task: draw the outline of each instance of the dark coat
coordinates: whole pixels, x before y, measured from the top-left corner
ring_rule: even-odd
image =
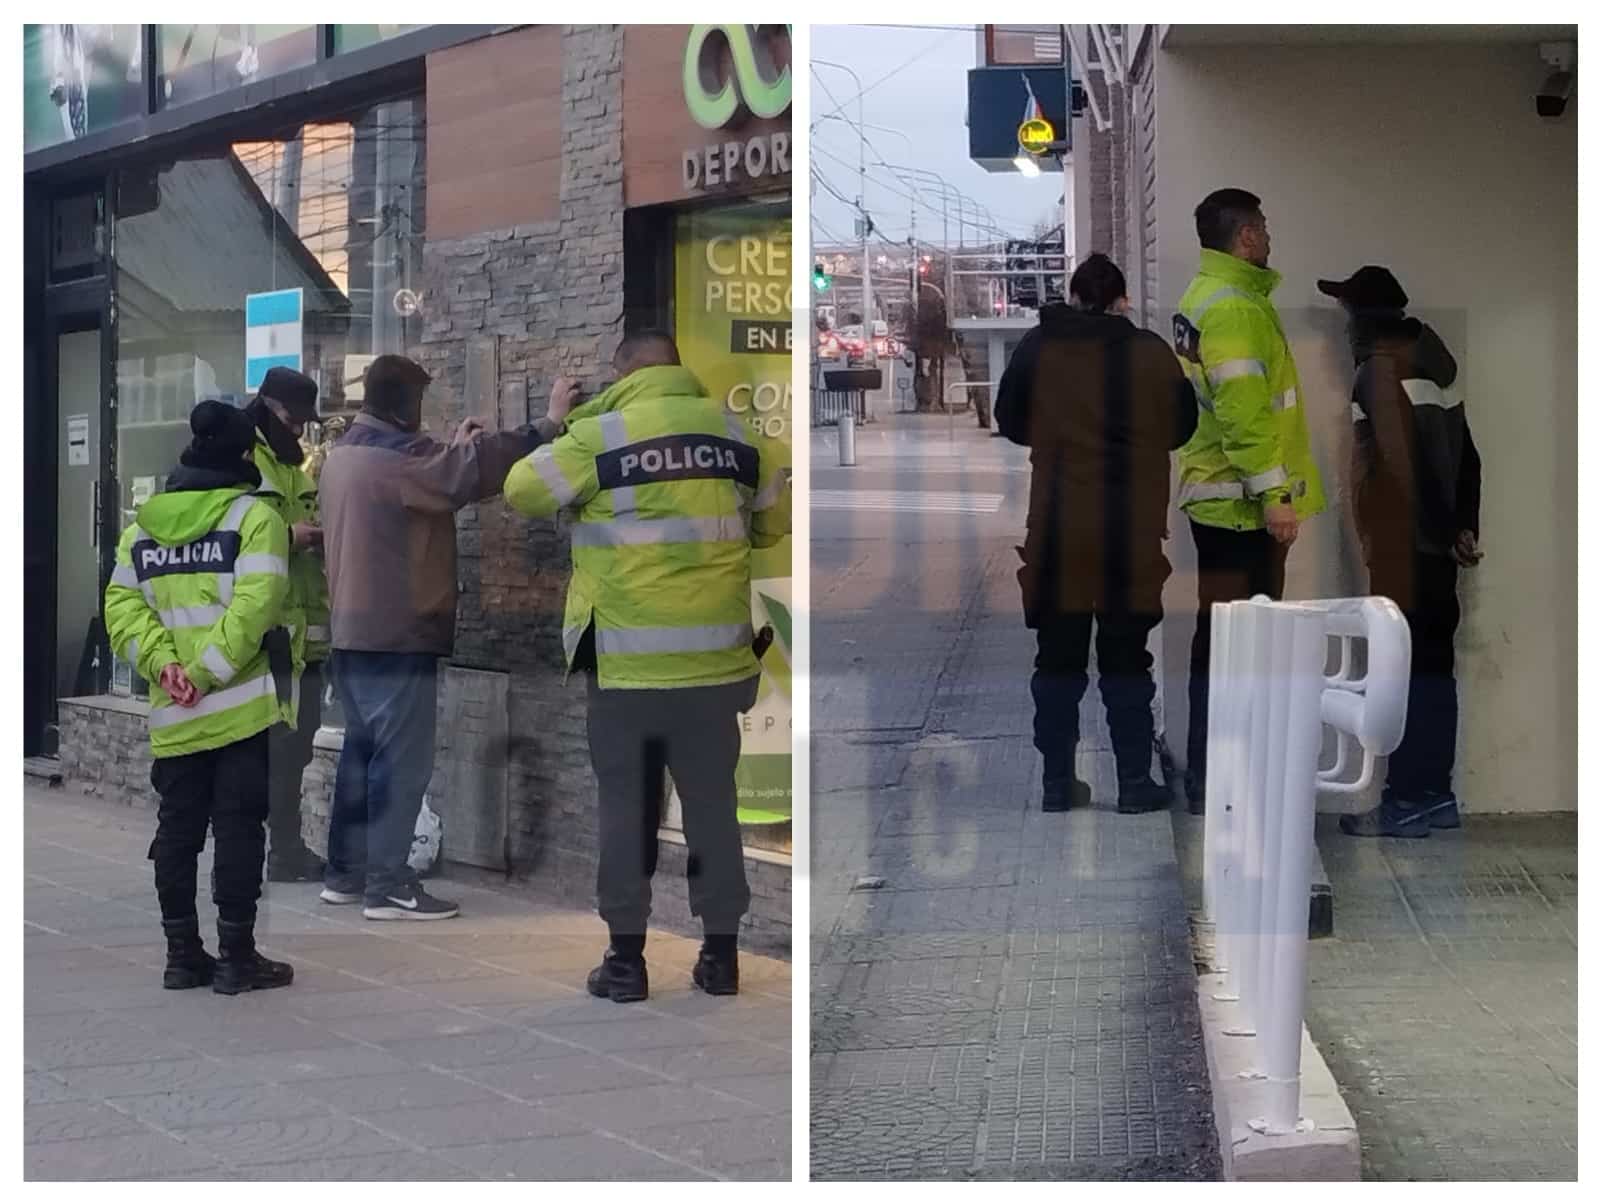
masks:
[[[1446,346],[1431,328],[1412,318],[1356,317],[1350,331],[1356,366],[1352,400],[1355,429],[1353,477],[1356,523],[1367,563],[1377,559],[1407,562],[1415,555],[1448,556],[1462,531],[1479,532],[1481,465],[1460,398],[1450,391],[1458,369]]]
[[[1020,578],[1029,627],[1054,614],[1099,611],[1158,613],[1161,589],[1171,570],[1163,552],[1170,500],[1171,454],[1191,437],[1197,422],[1196,396],[1171,348],[1158,336],[1117,315],[1088,313],[1052,304],[1040,313],[1040,324],[1023,338],[1001,380],[996,410],[1000,432],[1014,442],[1031,447],[1031,494]]]

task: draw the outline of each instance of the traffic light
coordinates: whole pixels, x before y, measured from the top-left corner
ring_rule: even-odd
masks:
[[[824,264],[818,260],[814,267],[813,278],[814,288],[817,293],[829,291],[832,282]]]

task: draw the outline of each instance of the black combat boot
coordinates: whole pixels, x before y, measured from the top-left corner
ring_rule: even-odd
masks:
[[[611,944],[606,950],[601,963],[588,974],[587,989],[591,995],[621,1003],[644,1001],[649,995],[647,968],[643,955],[644,936],[612,935]]]
[[[1150,773],[1146,771],[1140,775],[1124,776],[1118,779],[1119,791],[1117,810],[1123,814],[1140,814],[1163,810],[1169,806],[1170,798],[1167,789],[1154,781]]]
[[[230,995],[253,990],[262,990],[289,986],[293,980],[293,969],[290,964],[272,961],[260,955],[255,946],[253,921],[245,924],[218,919],[219,957],[213,982],[213,992]]]
[[[1087,807],[1091,805],[1092,794],[1090,785],[1075,776],[1075,745],[1068,752],[1046,755],[1044,761],[1043,795],[1041,810],[1047,812],[1066,811],[1074,807]]]
[[[197,917],[163,919],[162,923],[167,943],[167,961],[163,977],[163,988],[170,990],[192,989],[212,983],[218,962],[204,948]]]
[[[692,972],[693,984],[708,995],[719,996],[736,995],[739,990],[739,975],[737,935],[711,935],[707,934]]]

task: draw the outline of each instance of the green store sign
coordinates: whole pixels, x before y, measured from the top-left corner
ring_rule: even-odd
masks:
[[[733,129],[748,116],[765,119],[779,118],[791,108],[792,74],[789,65],[777,70],[774,44],[779,36],[791,39],[791,26],[722,25],[695,25],[690,28],[683,61],[683,88],[685,103],[696,124],[707,130]],[[724,140],[686,149],[682,157],[682,181],[686,192],[713,191],[725,186],[792,175],[790,133],[780,130]],[[731,75],[723,78],[719,40],[724,40],[730,53]]]

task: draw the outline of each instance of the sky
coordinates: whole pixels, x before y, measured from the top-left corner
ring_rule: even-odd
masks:
[[[868,90],[864,97],[865,132],[879,154],[868,148],[867,206],[883,235],[898,241],[908,234],[911,203],[904,183],[869,163],[879,157],[895,164],[907,163],[941,175],[948,184],[987,206],[1001,225],[1020,235],[1029,235],[1039,220],[1057,211],[1062,177],[1052,173],[1029,179],[1017,173],[990,173],[969,160],[965,120],[967,71],[977,63],[975,26],[942,27],[832,26],[812,26],[812,57],[852,67]],[[859,192],[859,139],[853,126],[838,118],[819,121],[812,134],[812,163],[839,192],[852,199]],[[813,237],[817,243],[854,238],[854,210],[812,179]],[[838,107],[825,88],[843,103],[849,117],[858,119],[855,83],[845,71],[812,64],[812,123]],[[942,202],[928,195],[917,207],[917,236],[940,241],[942,234]],[[906,138],[869,126],[881,126],[902,132]],[[951,241],[956,236],[951,205]]]

